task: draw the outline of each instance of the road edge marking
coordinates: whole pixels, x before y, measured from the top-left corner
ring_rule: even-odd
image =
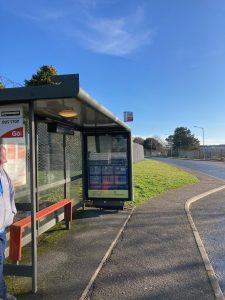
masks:
[[[185,211],[192,230],[194,235],[195,239],[197,245],[203,261],[205,266],[206,271],[210,281],[214,294],[216,299],[221,300],[225,300],[225,298],[220,287],[219,282],[212,266],[209,259],[203,243],[201,239],[190,212],[190,208],[191,204],[205,197],[217,192],[221,191],[225,189],[225,185],[223,185],[218,188],[213,189],[198,195],[188,199],[185,204]]]
[[[121,228],[118,233],[116,237],[111,244],[103,258],[100,263],[98,267],[92,276],[89,282],[84,290],[81,295],[79,299],[80,300],[85,300],[85,299],[87,296],[96,279],[104,264],[107,260],[108,258],[111,254],[113,249],[117,243],[126,226],[132,215],[136,207],[133,207],[131,211],[127,217]]]

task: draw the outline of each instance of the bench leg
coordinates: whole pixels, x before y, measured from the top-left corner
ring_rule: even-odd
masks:
[[[68,204],[64,207],[64,216],[66,224],[66,229],[69,230],[71,226],[72,218],[72,204],[70,203]]]
[[[22,228],[17,226],[11,225],[10,230],[10,242],[9,257],[12,261],[18,264],[18,263],[21,259],[22,255]]]

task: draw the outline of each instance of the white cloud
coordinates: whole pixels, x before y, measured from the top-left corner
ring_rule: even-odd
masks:
[[[137,26],[131,30],[132,26],[129,26],[130,21],[125,16],[124,18],[110,19],[96,19],[92,18],[87,24],[89,29],[85,32],[80,33],[80,37],[83,41],[86,46],[95,52],[105,54],[119,56],[125,56],[130,54],[142,47],[151,43],[154,34],[154,30],[141,30]]]
[[[151,44],[152,41],[155,34],[154,30],[148,28],[145,24],[146,19],[144,9],[140,7],[137,7],[134,13],[124,16],[118,16],[118,13],[112,17],[105,17],[105,10],[101,10],[103,3],[103,0],[68,0],[63,7],[59,2],[52,6],[39,6],[36,2],[36,7],[28,6],[27,5],[26,10],[16,9],[12,12],[18,16],[31,20],[30,21],[36,22],[46,30],[53,28],[62,34],[66,35],[74,39],[74,42],[79,43],[84,47],[89,49],[97,53],[123,57],[129,55],[147,45]],[[108,0],[104,4],[109,10],[112,3]],[[96,11],[98,6],[98,16]]]

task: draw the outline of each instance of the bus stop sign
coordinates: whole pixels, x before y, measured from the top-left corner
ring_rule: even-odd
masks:
[[[133,112],[126,111],[125,113],[124,111],[124,122],[132,122],[133,120]]]

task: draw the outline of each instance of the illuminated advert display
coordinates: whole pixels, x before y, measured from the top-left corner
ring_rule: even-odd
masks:
[[[127,149],[127,138],[122,135],[111,136],[107,135],[109,136],[88,137],[88,148],[89,152],[88,165],[88,198],[116,198],[127,199],[129,195],[128,188],[128,172]]]

